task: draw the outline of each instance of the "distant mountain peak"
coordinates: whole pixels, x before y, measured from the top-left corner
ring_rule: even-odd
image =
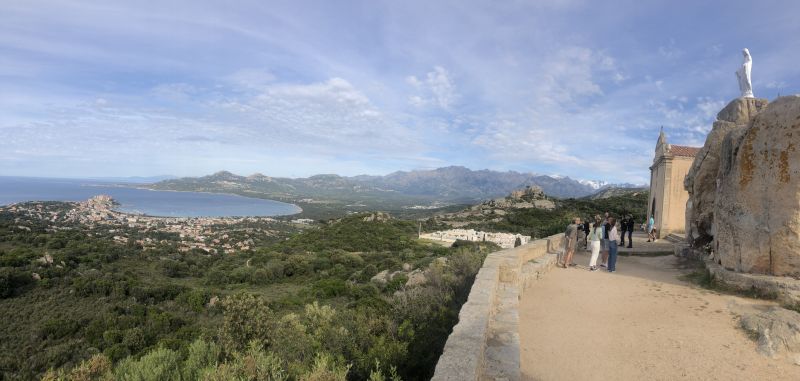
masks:
[[[549,197],[570,198],[588,196],[609,185],[605,182],[594,180],[575,180],[565,176],[555,175],[541,175],[511,171],[504,172],[486,169],[472,170],[466,167],[456,165],[427,170],[397,171],[384,176],[372,176],[364,175],[349,177],[332,174],[320,174],[305,178],[294,179],[271,177],[258,173],[245,177],[224,170],[202,178],[171,180],[168,186],[179,187],[182,181],[192,183],[192,189],[213,189],[216,182],[242,183],[241,189],[248,189],[252,192],[260,189],[268,194],[292,195],[306,197],[320,197],[324,195],[340,197],[351,197],[355,194],[370,194],[379,197],[391,194],[449,202],[469,202],[504,196],[514,190],[523,189],[527,186],[539,186]],[[210,182],[209,186],[203,187],[202,182]]]
[[[610,184],[608,182],[600,180],[584,180],[582,179],[577,181],[582,184],[587,185],[596,190],[598,190]]]

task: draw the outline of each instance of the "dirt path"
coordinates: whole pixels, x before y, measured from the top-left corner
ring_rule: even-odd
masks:
[[[719,294],[701,289],[679,280],[678,276],[688,271],[680,269],[679,259],[673,256],[651,257],[619,257],[616,274],[604,271],[590,272],[585,268],[589,256],[581,252],[575,259],[583,268],[553,269],[527,291],[520,305],[521,368],[523,380],[800,380],[800,367],[781,360],[768,359],[756,353],[756,344],[738,326],[738,317],[731,311],[735,304],[769,304],[760,301]]]

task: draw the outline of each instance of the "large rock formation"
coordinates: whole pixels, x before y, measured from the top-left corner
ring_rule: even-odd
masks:
[[[768,103],[766,99],[738,98],[730,103],[718,113],[717,117],[703,147],[697,155],[684,181],[684,187],[689,193],[686,210],[686,236],[689,243],[698,248],[703,246],[712,241],[715,234],[714,215],[714,207],[717,189],[717,181],[723,140],[733,131],[741,131],[745,129],[752,118],[765,108]]]
[[[784,276],[800,277],[800,150],[800,96],[780,97],[755,116],[743,131],[732,130],[722,141],[721,162],[718,174],[719,184],[714,209],[715,241],[721,265],[730,270]]]

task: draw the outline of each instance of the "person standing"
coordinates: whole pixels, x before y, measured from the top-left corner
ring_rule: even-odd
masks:
[[[654,215],[651,215],[651,216],[648,222],[647,228],[648,236],[648,241],[646,242],[655,242],[656,238],[654,233],[655,229],[654,224]]]
[[[606,211],[605,217],[603,221],[604,233],[603,239],[601,242],[602,262],[600,266],[603,267],[607,267],[609,252],[609,233],[611,228],[609,225],[610,213]]]
[[[590,232],[591,227],[590,224],[591,217],[588,217],[582,225],[582,226],[584,233],[584,247],[587,251],[590,250],[588,236]]]
[[[565,252],[564,263],[559,265],[563,268],[566,268],[573,265],[572,260],[577,245],[578,231],[578,225],[580,222],[580,218],[574,218],[571,224],[568,225],[565,234]]]
[[[635,223],[632,215],[629,214],[628,216],[626,230],[628,234],[628,244],[627,248],[632,248],[632,234],[634,229]]]
[[[621,233],[619,246],[625,247],[625,235],[627,228],[627,222],[628,216],[624,216],[621,221],[620,226]]]
[[[602,221],[599,215],[596,215],[594,219],[595,221],[591,229],[589,234],[587,234],[591,247],[591,256],[589,266],[589,271],[597,271],[597,262],[600,250],[601,244],[604,234],[604,228],[602,224]]]
[[[619,239],[618,234],[616,227],[616,221],[612,216],[609,220],[609,224],[611,227],[609,234],[609,252],[608,265],[607,270],[612,273],[616,271],[617,251],[617,239]]]

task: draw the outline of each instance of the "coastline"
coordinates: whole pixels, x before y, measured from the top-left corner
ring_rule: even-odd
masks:
[[[113,189],[135,191],[172,192],[193,193],[235,198],[235,200],[257,203],[262,203],[262,205],[253,205],[252,209],[262,208],[267,209],[264,214],[243,214],[220,215],[212,211],[208,214],[200,213],[193,215],[192,207],[186,208],[184,215],[172,215],[165,213],[158,213],[158,209],[153,213],[142,212],[133,207],[127,208],[118,201],[119,197],[125,199],[129,197],[123,193],[111,197],[120,205],[115,205],[114,211],[132,216],[165,218],[278,218],[302,214],[305,209],[294,203],[266,198],[250,197],[241,194],[199,191],[159,190],[146,187],[151,184],[134,184],[114,183],[82,179],[68,179],[64,180],[55,178],[36,178],[32,180],[47,189],[49,184],[72,184],[74,188],[83,188],[87,193],[84,198],[81,193],[75,194],[66,193],[62,194],[58,191],[46,191],[42,194],[35,192],[25,195],[25,185],[11,183],[9,202],[0,206],[9,206],[29,202],[81,202],[101,194],[116,193]],[[232,205],[231,208],[239,212],[244,213],[249,209],[246,205]],[[22,178],[8,177],[12,179],[27,180],[29,178]],[[21,194],[32,199],[22,199]],[[15,185],[22,187],[15,189]],[[230,201],[234,204],[239,201]],[[272,212],[268,209],[277,209]]]

